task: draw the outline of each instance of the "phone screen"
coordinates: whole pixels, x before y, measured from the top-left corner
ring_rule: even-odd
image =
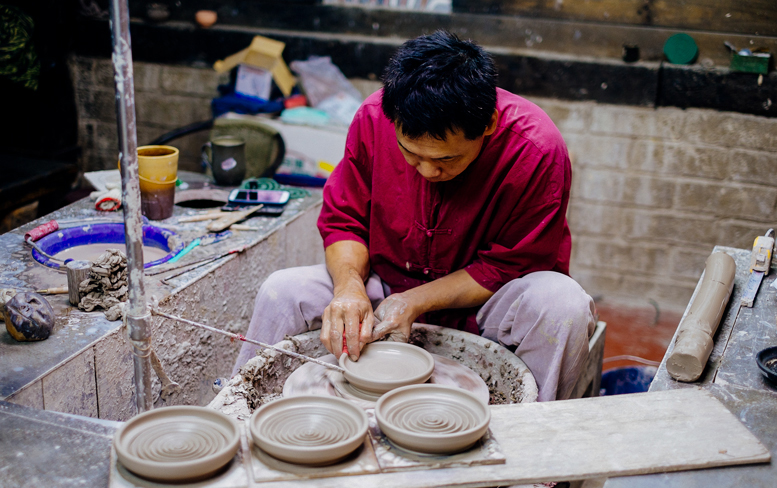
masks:
[[[267,204],[285,204],[289,198],[289,193],[285,191],[271,190],[235,190],[230,194],[229,201],[238,203],[251,204],[258,204],[262,203]]]

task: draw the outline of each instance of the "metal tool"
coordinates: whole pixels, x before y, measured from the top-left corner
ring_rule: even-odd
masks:
[[[741,305],[745,307],[753,307],[754,301],[764,276],[769,274],[773,249],[775,241],[773,235],[775,230],[769,229],[765,235],[756,237],[751,254],[750,264],[749,268],[751,272],[750,278],[746,284],[741,299]]]
[[[305,361],[315,363],[327,368],[343,373],[346,371],[339,366],[328,363],[319,359],[310,357],[291,351],[278,347],[257,341],[249,339],[242,335],[233,333],[180,317],[162,312],[156,309],[152,309],[151,314],[163,317],[182,323],[205,329],[206,330],[223,335],[264,348],[273,350],[279,353],[286,355]]]
[[[165,402],[174,394],[179,394],[182,390],[180,384],[171,380],[166,374],[158,357],[153,349],[152,349],[150,353],[151,364],[162,384],[160,396]]]

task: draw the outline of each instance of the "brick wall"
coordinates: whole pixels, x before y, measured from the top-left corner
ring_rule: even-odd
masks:
[[[777,223],[773,217],[777,203],[777,119],[699,109],[649,108],[532,98],[557,124],[567,142],[573,161],[573,190],[568,216],[573,235],[572,274],[590,294],[611,303],[648,307],[652,299],[660,308],[681,311],[685,308],[714,244],[750,248],[754,237]],[[209,100],[216,95],[216,86],[226,80],[209,69],[135,62],[135,77],[139,143],[144,143],[173,128],[210,117]],[[108,59],[75,58],[71,61],[79,111],[79,135],[83,149],[82,166],[84,170],[115,168],[116,136],[111,65]],[[205,141],[206,132],[175,142],[182,149],[181,168],[198,170],[199,146]],[[353,80],[362,94],[369,94],[381,85],[367,80]]]
[[[707,257],[716,244],[750,249],[755,236],[775,225],[775,209],[777,202],[777,119],[700,109],[648,108],[606,105],[589,102],[572,103],[548,99],[533,99],[556,123],[567,142],[573,161],[573,190],[568,217],[573,236],[572,275],[593,295],[598,295],[609,301],[645,306],[653,299],[663,308],[681,310],[687,305]]]
[[[173,129],[211,118],[210,100],[218,95],[217,86],[227,81],[229,75],[220,75],[208,68],[186,67],[134,62],[134,74],[138,144],[142,145]],[[116,168],[118,142],[116,125],[113,68],[110,59],[74,57],[69,62],[75,86],[79,121],[79,143],[82,149],[80,164],[82,172]],[[181,150],[179,167],[186,170],[200,171],[200,147],[207,139],[207,130],[176,140],[175,145]]]

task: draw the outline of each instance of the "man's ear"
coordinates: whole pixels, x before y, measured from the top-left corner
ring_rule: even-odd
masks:
[[[488,136],[492,135],[496,129],[499,116],[499,113],[497,109],[495,109],[483,135]]]

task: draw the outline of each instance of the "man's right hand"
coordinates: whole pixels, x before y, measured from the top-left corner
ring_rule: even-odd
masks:
[[[364,345],[370,341],[374,321],[373,310],[363,282],[356,280],[350,280],[347,284],[336,290],[333,299],[324,311],[322,318],[322,326],[320,338],[325,347],[339,359],[343,351],[343,334],[345,334],[346,342],[350,359],[356,361]]]

